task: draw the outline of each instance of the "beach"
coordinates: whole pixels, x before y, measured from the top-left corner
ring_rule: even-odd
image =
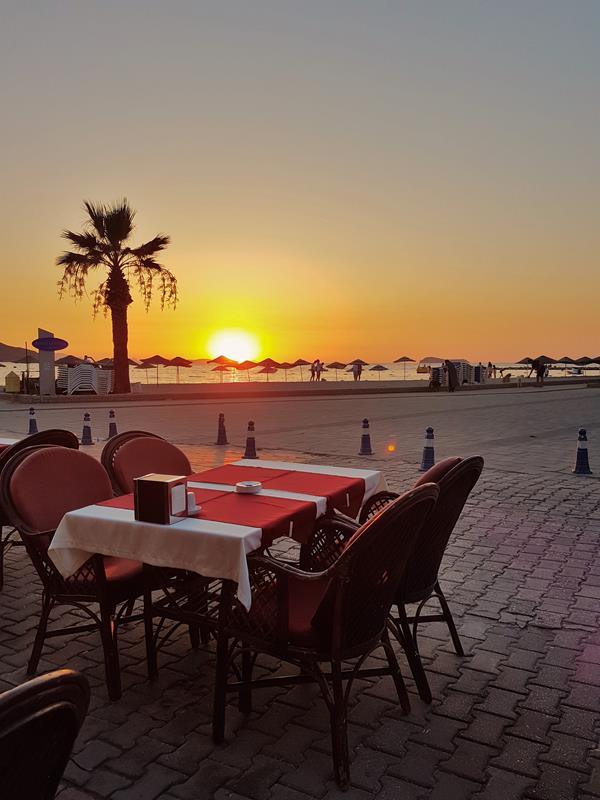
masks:
[[[191,400],[148,401],[133,399],[121,403],[106,397],[90,406],[93,437],[99,447],[107,436],[109,408],[115,408],[119,430],[140,429],[159,434],[181,446],[197,458],[209,451],[216,440],[218,413],[224,413],[230,443],[229,458],[234,458],[243,450],[248,420],[255,421],[257,445],[265,450],[302,453],[317,457],[342,456],[357,459],[363,417],[368,418],[375,457],[390,463],[397,461],[413,465],[420,460],[424,430],[429,425],[435,429],[436,456],[477,453],[484,456],[489,466],[520,472],[554,471],[567,474],[572,467],[579,426],[587,427],[593,461],[594,435],[600,428],[600,388],[588,388],[584,385],[562,386],[558,385],[536,389],[504,389],[434,394],[429,393],[323,397],[276,397]],[[83,413],[88,409],[83,401],[76,404],[59,403],[37,407],[38,428],[62,427],[81,435]],[[27,431],[28,406],[0,400],[0,436],[22,436]],[[212,457],[224,457],[219,448]]]

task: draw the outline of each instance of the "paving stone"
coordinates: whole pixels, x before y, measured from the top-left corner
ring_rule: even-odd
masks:
[[[333,779],[333,768],[331,756],[312,750],[305,752],[305,759],[300,765],[293,769],[285,772],[278,778],[278,782],[287,786],[315,797],[322,797],[325,793],[326,784]]]
[[[234,779],[227,784],[228,788],[241,793],[252,800],[267,800],[270,796],[270,788],[283,774],[285,770],[283,763],[271,758],[260,755],[253,759],[252,764],[249,769],[245,770],[242,776]]]
[[[500,754],[491,762],[493,766],[525,775],[535,778],[539,773],[539,768],[537,763],[541,753],[547,749],[546,745],[511,736],[507,736],[506,741]]]
[[[544,686],[552,687],[564,691],[568,690],[571,680],[573,680],[573,671],[556,666],[544,664],[542,663],[535,675],[531,680],[531,685],[538,684]],[[588,679],[583,682],[591,682]]]
[[[376,795],[377,800],[399,800],[400,797],[403,800],[420,800],[427,796],[427,790],[422,787],[409,783],[398,778],[386,776],[381,779],[382,790]],[[287,800],[283,797],[282,800]]]
[[[528,790],[527,796],[539,800],[566,800],[570,798],[578,798],[578,787],[584,777],[581,773],[566,769],[550,764],[541,764],[541,774],[536,784]]]
[[[467,728],[461,732],[461,736],[476,742],[489,745],[498,748],[502,747],[502,739],[504,731],[507,726],[511,724],[509,720],[503,717],[483,712],[479,712],[474,718]]]
[[[435,783],[434,772],[440,762],[448,759],[448,753],[431,747],[411,742],[407,746],[404,758],[396,765],[390,767],[389,774],[415,784],[426,787],[433,787]]]
[[[519,694],[501,689],[491,687],[483,702],[478,706],[476,706],[476,710],[481,710],[489,713],[493,713],[511,719],[516,719],[515,705],[523,698]]]
[[[518,718],[514,725],[507,731],[511,736],[515,736],[548,745],[550,741],[549,734],[551,727],[555,724],[559,718],[528,709],[520,709]]]
[[[411,736],[412,741],[421,743],[448,752],[452,752],[455,746],[454,740],[457,734],[466,727],[465,723],[457,720],[441,717],[432,717],[430,724],[424,727],[417,733]]]
[[[574,707],[596,711],[600,708],[600,687],[592,686],[582,683],[573,683],[569,694],[565,699],[565,704]]]
[[[481,788],[481,784],[476,783],[467,779],[451,774],[440,771],[435,775],[436,783],[432,792],[429,796],[429,800],[468,800]]]
[[[463,739],[460,736],[455,739],[456,748],[450,759],[443,763],[443,770],[454,773],[465,778],[480,782],[485,779],[485,774],[488,763],[492,757],[497,755],[497,750],[486,745]]]
[[[154,800],[154,798],[159,798],[164,791],[182,778],[181,774],[157,764],[151,764],[143,776],[135,781],[131,786],[116,792],[111,796],[116,800]]]
[[[109,797],[118,790],[123,789],[132,783],[131,779],[107,769],[101,768],[93,770],[90,778],[85,785],[86,790],[88,790],[103,797]]]
[[[559,766],[584,771],[589,771],[589,766],[586,764],[588,752],[593,745],[593,742],[573,736],[553,732],[552,741],[550,748],[546,753],[541,756],[542,760],[551,762]]]
[[[489,769],[489,776],[487,782],[482,790],[474,795],[472,800],[521,800],[524,796],[527,789],[531,787],[534,783],[533,779],[493,767]]]
[[[239,774],[237,770],[224,764],[206,758],[199,766],[192,776],[188,779],[171,787],[169,793],[182,800],[212,800],[217,789],[236,777]]]
[[[532,678],[532,672],[503,665],[501,671],[490,685],[502,689],[527,695],[528,691],[527,685]]]
[[[531,685],[529,688],[529,693],[525,699],[519,704],[523,707],[549,714],[557,714],[560,701],[564,694],[553,688],[542,686]]]
[[[118,755],[122,752],[116,747],[100,740],[88,742],[83,749],[79,751],[74,759],[78,766],[88,771],[93,769],[103,762]]]

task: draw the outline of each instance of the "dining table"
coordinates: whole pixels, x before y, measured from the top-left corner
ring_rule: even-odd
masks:
[[[151,566],[192,571],[202,576],[235,582],[237,597],[246,609],[251,608],[252,596],[247,558],[249,554],[271,546],[276,539],[289,537],[301,545],[308,543],[317,518],[336,512],[356,518],[364,502],[377,492],[387,488],[385,479],[380,471],[339,466],[246,459],[186,476],[187,491],[193,493],[197,509],[187,516],[178,518],[171,524],[158,524],[135,520],[134,494],[123,495],[65,513],[49,546],[49,553],[56,567],[65,578],[73,574],[94,554],[137,560]],[[260,483],[257,493],[240,493],[237,484],[250,481]]]

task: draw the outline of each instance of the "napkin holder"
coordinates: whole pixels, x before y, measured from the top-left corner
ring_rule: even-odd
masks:
[[[185,476],[177,476],[152,473],[134,479],[134,511],[136,520],[156,524],[171,524],[188,515],[187,481]]]

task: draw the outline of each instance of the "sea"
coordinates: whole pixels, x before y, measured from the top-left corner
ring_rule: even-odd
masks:
[[[232,368],[225,371],[215,370],[215,364],[194,362],[190,368],[179,367],[179,375],[175,367],[151,367],[147,368],[130,367],[130,379],[132,383],[153,384],[202,384],[252,382],[307,382],[310,378],[310,371],[308,367],[295,367],[287,370],[279,369],[273,374],[261,373],[261,366],[247,371],[240,371]],[[417,373],[417,363],[399,364],[387,362],[378,362],[385,370],[372,370],[373,364],[363,367],[361,381],[384,383],[388,381],[429,381],[428,373]],[[353,382],[352,372],[347,368],[338,370],[329,369],[322,373],[322,380]],[[14,370],[20,377],[26,368],[25,364],[13,364],[5,362],[0,368],[0,385],[3,385],[6,374]],[[528,367],[507,363],[497,363],[497,368],[505,373],[528,370]],[[551,375],[558,376],[566,374],[565,367],[551,368]],[[600,367],[594,365],[585,368],[585,374],[597,375]],[[30,377],[37,377],[39,373],[37,364],[29,364]]]

